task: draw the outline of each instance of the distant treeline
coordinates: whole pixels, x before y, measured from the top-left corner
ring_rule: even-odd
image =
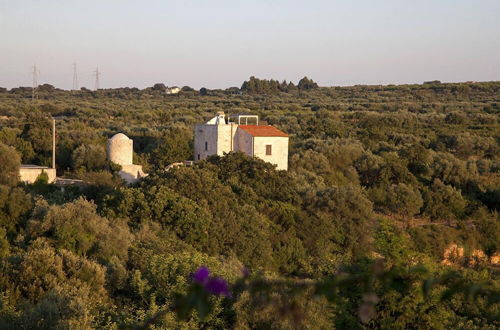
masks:
[[[134,87],[124,87],[99,89],[99,93],[105,93],[109,96],[120,96],[120,94],[137,95],[159,95],[163,94],[172,96],[175,95],[220,95],[220,93],[229,94],[261,94],[266,95],[284,93],[297,93],[301,91],[313,90],[321,87],[315,82],[307,77],[300,79],[296,85],[291,81],[282,80],[282,82],[272,79],[261,79],[251,76],[249,79],[244,81],[240,87],[230,87],[223,89],[210,89],[203,87],[198,90],[189,86],[177,87],[169,87],[162,83],[156,83],[152,86],[141,89]],[[421,84],[393,85],[359,85],[342,87],[334,86],[321,88],[360,88],[373,91],[380,90],[401,90],[405,91],[409,89],[431,89],[437,91],[444,91],[448,89],[466,91],[475,86],[478,88],[491,84],[495,85],[497,82],[476,82],[454,83],[443,83],[437,79],[432,81],[426,81]],[[21,86],[8,89],[0,86],[0,93],[10,93],[27,97],[32,97],[32,87]],[[49,83],[45,83],[38,86],[37,91],[40,93],[49,93],[64,92],[68,90],[57,88]],[[77,95],[94,94],[96,91],[82,86],[79,90],[70,92]],[[169,88],[180,88],[179,94],[170,94],[166,93]]]
[[[301,90],[305,90],[314,89],[320,87],[313,80],[306,77],[302,78],[296,86],[292,81],[288,82],[285,80],[280,83],[279,81],[271,79],[272,80],[261,79],[251,76],[248,81],[244,81],[241,88],[236,87],[232,87],[225,89],[225,92],[231,94],[236,94],[240,92],[246,92],[252,94],[265,94],[281,92],[291,92]],[[165,93],[168,88],[164,83],[155,83],[152,87],[148,87],[142,90],[138,88],[131,88],[127,87],[123,88],[115,88],[110,90],[117,90],[135,93],[143,91],[148,92],[156,92]],[[32,87],[21,87],[13,88],[9,91],[7,88],[0,87],[0,93],[8,92],[17,94],[30,93],[32,92]],[[46,83],[38,86],[38,91],[43,92],[64,91]],[[180,92],[196,92],[196,90],[189,86],[183,86]],[[207,88],[201,87],[199,93],[203,95],[209,92]],[[91,92],[91,90],[85,87],[81,87],[80,91],[87,92]]]

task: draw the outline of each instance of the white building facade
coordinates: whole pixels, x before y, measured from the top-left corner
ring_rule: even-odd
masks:
[[[232,151],[240,151],[252,157],[257,157],[263,160],[276,165],[277,170],[288,170],[288,150],[289,138],[287,134],[272,126],[266,125],[258,125],[258,116],[238,115],[234,117],[236,122],[227,121],[223,112],[219,112],[216,116],[204,124],[195,125],[194,160],[202,160],[211,155],[217,155],[221,156]],[[248,119],[256,119],[256,125],[248,125]],[[245,124],[241,124],[243,120]]]
[[[165,90],[166,94],[178,94],[181,90],[182,89],[176,86],[173,87],[167,87],[166,92]]]

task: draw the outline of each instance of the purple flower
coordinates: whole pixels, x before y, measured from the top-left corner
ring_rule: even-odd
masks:
[[[192,278],[194,282],[205,285],[208,282],[209,278],[210,272],[208,268],[204,266],[202,266],[193,274]]]
[[[211,277],[210,272],[208,268],[202,265],[193,275],[192,273],[192,278],[193,282],[197,283],[202,285],[205,291],[211,294],[216,295],[222,295],[227,297],[231,296],[229,289],[228,283],[224,279],[220,277]]]
[[[214,277],[209,279],[205,286],[205,289],[210,293],[211,293],[215,295],[223,295],[229,298],[230,294],[227,282],[223,279],[219,277]]]

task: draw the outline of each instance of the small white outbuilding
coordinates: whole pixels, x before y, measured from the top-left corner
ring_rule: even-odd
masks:
[[[121,169],[118,174],[128,183],[133,183],[143,177],[148,176],[143,171],[141,165],[133,165],[133,140],[129,138],[123,133],[118,133],[109,139],[107,145],[107,156],[108,160],[121,166]]]
[[[165,90],[166,94],[178,94],[181,90],[182,89],[176,86],[172,86],[174,87],[167,87],[166,92]]]

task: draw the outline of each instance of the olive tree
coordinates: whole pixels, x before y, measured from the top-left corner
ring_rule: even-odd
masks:
[[[0,142],[0,184],[3,185],[13,186],[17,184],[19,177],[20,157],[14,148],[8,146]]]

